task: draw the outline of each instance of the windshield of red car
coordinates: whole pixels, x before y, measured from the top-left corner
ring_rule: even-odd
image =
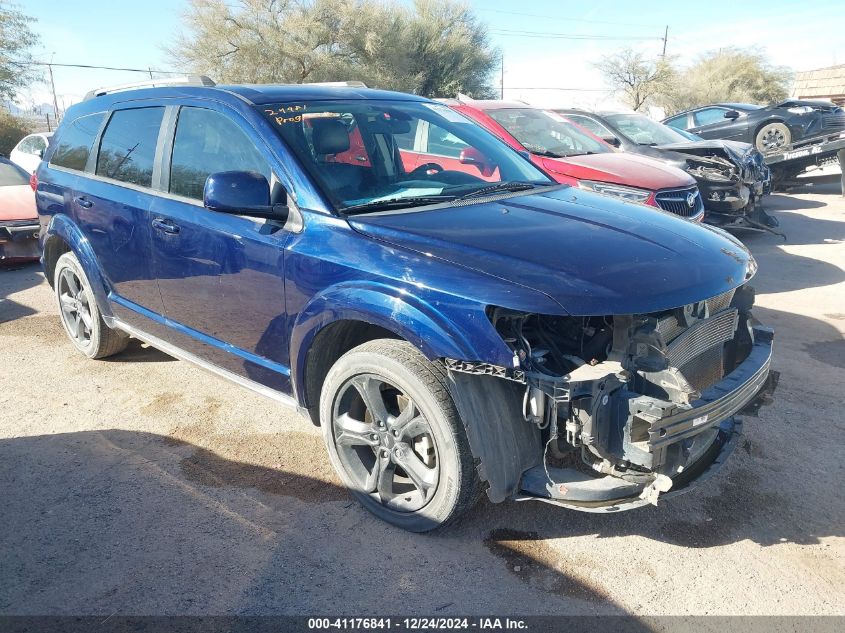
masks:
[[[607,144],[593,137],[556,113],[533,108],[509,108],[507,109],[486,110],[486,113],[504,128],[530,152],[551,157],[562,157],[613,152],[612,148]]]
[[[16,165],[4,162],[0,162],[0,186],[12,186],[25,185],[29,184],[29,180],[25,172],[16,166]]]
[[[445,105],[431,102],[363,100],[337,100],[265,105],[260,108],[278,134],[338,210],[357,213],[389,204],[405,207],[420,206],[440,200],[448,202],[497,185],[504,189],[509,183],[526,188],[555,184],[531,163],[493,135]]]
[[[660,145],[676,143],[685,143],[691,140],[668,126],[653,120],[642,114],[630,113],[623,114],[613,114],[605,115],[604,118],[624,136],[639,145]]]

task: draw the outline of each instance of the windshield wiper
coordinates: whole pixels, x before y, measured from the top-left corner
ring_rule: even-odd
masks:
[[[454,196],[446,195],[433,195],[431,196],[422,196],[400,197],[374,201],[350,206],[341,210],[346,214],[404,208],[434,204],[454,199]]]
[[[486,195],[497,192],[504,191],[513,192],[534,189],[539,185],[524,181],[506,181],[478,189],[455,199],[458,200],[463,200]]]

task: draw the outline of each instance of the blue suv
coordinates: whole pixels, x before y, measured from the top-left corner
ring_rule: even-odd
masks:
[[[441,526],[468,510],[484,491],[492,501],[536,499],[592,513],[637,507],[684,490],[723,462],[741,425],[737,413],[755,398],[768,376],[773,333],[752,318],[754,259],[740,243],[717,229],[695,225],[665,212],[557,184],[522,155],[441,103],[406,94],[339,86],[218,86],[203,82],[98,92],[69,109],[37,172],[36,198],[40,217],[44,271],[54,290],[62,323],[73,346],[93,360],[121,352],[130,336],[299,410],[321,427],[332,465],[360,502],[379,517],[408,530],[425,531]]]

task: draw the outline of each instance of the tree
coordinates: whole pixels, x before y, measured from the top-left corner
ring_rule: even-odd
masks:
[[[8,157],[11,151],[22,138],[32,132],[32,127],[31,122],[24,118],[14,116],[4,110],[0,109],[0,155]]]
[[[18,91],[38,79],[40,75],[30,63],[32,59],[30,49],[38,43],[38,37],[31,31],[30,26],[35,20],[18,11],[15,6],[4,1],[0,0],[0,99],[11,99],[15,97]]]
[[[643,53],[628,48],[616,54],[605,57],[595,65],[603,75],[608,84],[616,90],[622,91],[629,106],[636,111],[667,91],[674,79],[675,73],[671,59],[662,58],[655,60],[647,59]]]
[[[788,68],[773,66],[760,50],[731,47],[706,53],[680,75],[679,79],[668,92],[665,105],[668,111],[673,112],[712,103],[725,102],[745,102],[765,104],[781,101],[789,96],[792,73]]]
[[[498,53],[490,46],[486,29],[466,6],[447,0],[416,0],[412,8],[392,0],[242,0],[236,5],[226,0],[190,0],[183,18],[184,31],[168,50],[175,64],[189,71],[209,75],[219,81],[243,83],[297,83],[327,81],[360,80],[374,87],[407,91],[427,96],[452,96],[459,91],[478,97],[491,96],[490,78],[497,64]]]

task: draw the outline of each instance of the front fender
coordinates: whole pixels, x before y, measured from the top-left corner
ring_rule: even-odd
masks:
[[[43,251],[41,261],[45,274],[50,274],[48,267],[48,260],[55,240],[62,240],[68,245],[79,261],[91,285],[99,310],[104,317],[113,317],[108,298],[108,287],[100,271],[99,263],[89,241],[75,223],[67,215],[54,215],[48,225],[42,240]]]
[[[324,327],[341,320],[360,321],[381,327],[410,342],[431,360],[446,357],[469,360],[483,360],[495,364],[511,363],[511,354],[501,338],[497,336],[485,314],[483,305],[465,305],[459,308],[453,305],[446,309],[411,294],[405,289],[378,282],[354,282],[330,288],[314,297],[299,314],[292,329],[291,340],[292,378],[296,395],[300,402],[304,402],[304,378],[307,352],[316,336]],[[473,327],[461,329],[457,324],[459,318]]]

